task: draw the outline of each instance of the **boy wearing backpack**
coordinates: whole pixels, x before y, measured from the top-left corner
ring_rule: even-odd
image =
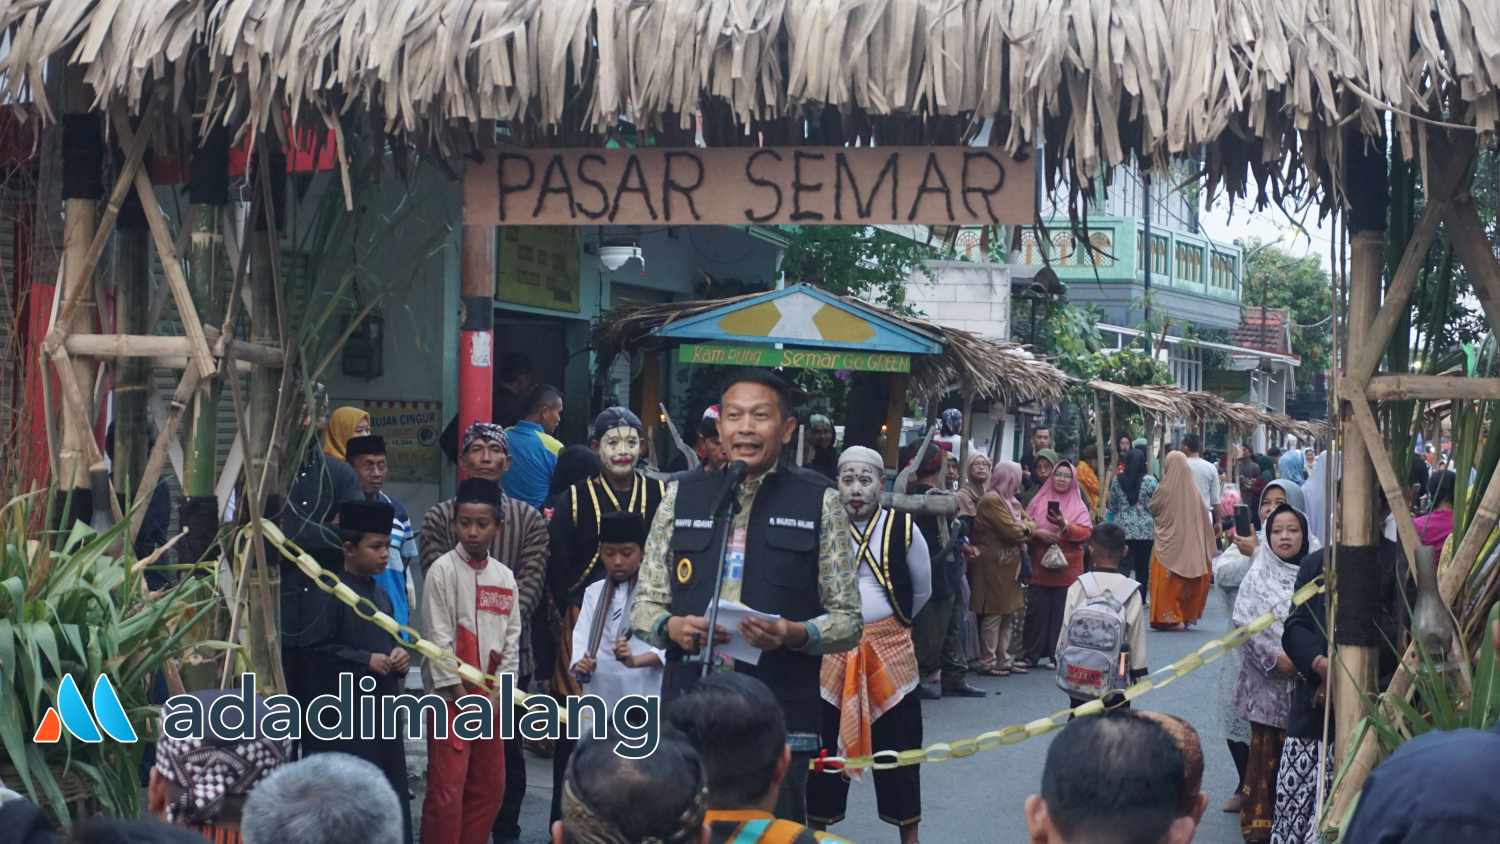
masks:
[[[1121,691],[1147,673],[1146,622],[1141,586],[1136,580],[1119,572],[1119,564],[1128,551],[1124,531],[1117,524],[1105,523],[1095,527],[1090,544],[1092,570],[1079,577],[1069,589],[1064,607],[1062,629],[1057,648],[1057,683],[1076,707],[1090,700]]]

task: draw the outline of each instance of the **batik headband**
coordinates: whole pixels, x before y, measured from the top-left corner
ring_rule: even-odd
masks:
[[[466,430],[463,438],[461,451],[467,452],[472,444],[479,441],[497,444],[509,454],[509,448],[508,437],[503,427],[495,423],[483,422],[475,422]]]

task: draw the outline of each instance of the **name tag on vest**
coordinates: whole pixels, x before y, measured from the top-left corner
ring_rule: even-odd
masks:
[[[715,525],[712,519],[706,519],[676,518],[673,525],[678,528],[710,529]]]
[[[786,517],[769,517],[769,525],[775,527],[792,528],[811,531],[816,529],[817,525],[814,521],[798,519]]]

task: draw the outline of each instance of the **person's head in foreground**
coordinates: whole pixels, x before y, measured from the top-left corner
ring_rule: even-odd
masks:
[[[484,560],[500,527],[500,511],[502,496],[498,484],[490,480],[476,477],[466,479],[459,484],[455,508],[455,522],[460,544],[470,558]]]
[[[615,738],[581,740],[570,759],[563,785],[561,820],[553,823],[551,830],[553,844],[630,844],[649,841],[658,844],[702,844],[709,837],[704,821],[707,793],[704,770],[696,749],[676,731],[665,727],[656,751],[645,758],[631,759],[614,753]]]
[[[151,813],[170,823],[202,830],[233,830],[239,827],[247,797],[255,787],[284,765],[290,754],[290,743],[261,737],[254,739],[221,739],[209,732],[204,738],[178,739],[163,736],[157,741],[155,761],[148,781],[148,808]],[[217,697],[238,694],[233,690],[192,692],[205,712]],[[257,695],[254,700],[255,711],[246,716],[255,724],[267,710],[264,702]]]
[[[1028,797],[1024,809],[1031,844],[1184,844],[1192,839],[1197,824],[1191,816],[1182,814],[1180,804],[1185,768],[1183,757],[1169,732],[1157,722],[1129,711],[1073,719],[1052,741],[1047,754],[1040,794]]]
[[[1208,804],[1208,795],[1202,792],[1202,784],[1205,768],[1205,764],[1200,736],[1194,727],[1186,721],[1166,713],[1140,710],[1138,714],[1159,724],[1169,733],[1182,756],[1184,765],[1184,776],[1179,795],[1178,811],[1182,814],[1191,817],[1195,823],[1200,822]]]
[[[716,810],[755,809],[769,812],[773,809],[790,761],[783,713],[773,693],[762,681],[741,673],[725,672],[708,675],[688,694],[674,701],[666,711],[667,722],[685,736],[699,752],[707,775],[709,808]]]
[[[1106,522],[1095,527],[1090,540],[1090,556],[1093,566],[1097,570],[1117,571],[1128,549],[1124,532],[1118,525]]]
[[[369,762],[341,752],[314,755],[282,767],[255,787],[245,802],[241,831],[246,844],[399,844],[403,839],[402,812],[397,796],[378,767]]]
[[[733,373],[726,379],[721,397],[718,430],[729,461],[742,461],[747,464],[750,476],[758,476],[774,468],[786,444],[790,443],[799,422],[793,411],[791,386],[778,375],[766,369],[744,369]]]

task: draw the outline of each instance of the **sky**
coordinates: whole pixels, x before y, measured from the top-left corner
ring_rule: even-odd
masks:
[[[1294,256],[1316,256],[1324,270],[1331,270],[1329,250],[1333,235],[1330,218],[1319,223],[1315,208],[1310,207],[1301,213],[1301,220],[1296,222],[1274,205],[1257,212],[1248,201],[1237,202],[1232,211],[1227,200],[1221,197],[1214,206],[1205,205],[1201,210],[1200,223],[1207,236],[1222,243],[1232,243],[1237,239],[1248,241],[1256,239],[1266,242],[1286,238],[1280,245],[1281,250]]]

